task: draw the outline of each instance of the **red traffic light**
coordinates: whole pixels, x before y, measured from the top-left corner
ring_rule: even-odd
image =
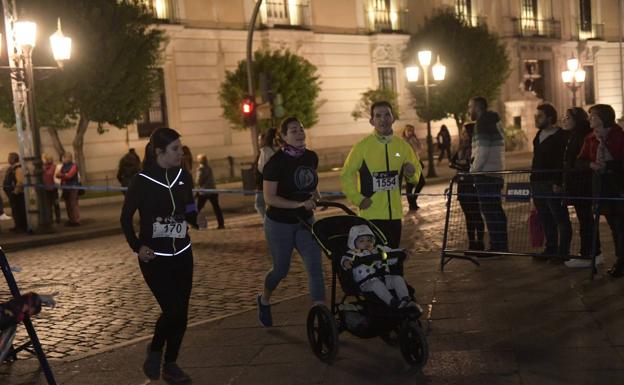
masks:
[[[254,111],[254,102],[249,99],[244,99],[242,103],[242,111],[244,115],[251,115]]]

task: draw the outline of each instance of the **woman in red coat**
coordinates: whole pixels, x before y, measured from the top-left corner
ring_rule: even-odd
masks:
[[[617,260],[608,273],[615,278],[624,276],[624,185],[622,181],[624,177],[623,167],[624,155],[624,131],[615,122],[615,112],[610,105],[598,104],[589,109],[589,121],[593,132],[586,137],[578,159],[588,162],[591,169],[595,172],[594,187],[595,195],[601,198],[610,198],[597,201],[601,214],[605,216],[612,233]]]

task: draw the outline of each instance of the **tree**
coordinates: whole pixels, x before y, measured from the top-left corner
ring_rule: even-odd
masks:
[[[254,83],[257,88],[256,95],[260,95],[260,73],[269,74],[271,91],[276,95],[281,93],[285,116],[294,116],[300,119],[304,127],[310,127],[317,123],[318,119],[317,111],[320,105],[317,101],[321,83],[316,72],[317,68],[304,58],[288,51],[269,51],[261,50],[255,52],[252,68],[255,77]],[[248,93],[247,80],[246,60],[242,60],[235,71],[226,71],[226,78],[220,87],[219,95],[224,117],[237,129],[246,129],[241,111],[241,103]],[[259,119],[257,124],[261,133],[271,127],[271,119]]]
[[[424,89],[414,85],[410,86],[413,103],[421,120],[439,120],[449,116],[453,117],[460,128],[466,119],[466,109],[469,99],[474,96],[482,96],[489,100],[496,98],[509,73],[510,64],[504,44],[500,39],[485,26],[471,27],[460,19],[451,8],[446,7],[435,11],[432,17],[426,19],[423,26],[416,34],[412,35],[404,53],[404,63],[409,64],[414,63],[413,59],[419,50],[428,49],[440,57],[447,70],[445,80],[431,88],[429,111],[425,106]],[[431,64],[435,64],[435,55]]]
[[[48,36],[55,32],[57,17],[61,18],[64,33],[72,38],[72,57],[60,71],[36,72],[35,85],[37,100],[36,106],[39,127],[47,127],[59,156],[64,151],[56,130],[74,127],[76,131],[72,145],[82,178],[86,179],[88,174],[83,150],[84,136],[90,123],[97,122],[100,132],[103,124],[109,124],[121,128],[133,123],[148,109],[154,94],[159,91],[160,83],[154,69],[159,63],[166,40],[164,32],[153,27],[155,21],[151,11],[139,0],[22,0],[20,14],[38,22],[38,36]],[[7,76],[1,81],[0,98],[0,119],[7,127],[15,124],[12,107],[11,87]],[[48,39],[40,39],[33,53],[34,65],[52,65],[52,61]]]
[[[363,118],[370,119],[370,108],[373,103],[380,101],[387,101],[392,105],[393,115],[397,120],[399,117],[399,109],[397,101],[397,95],[394,91],[385,89],[368,89],[367,91],[361,94],[361,97],[351,115],[356,120]]]

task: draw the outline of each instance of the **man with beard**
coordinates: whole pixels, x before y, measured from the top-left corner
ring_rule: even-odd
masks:
[[[533,141],[534,151],[530,178],[533,201],[543,226],[546,239],[546,247],[541,257],[535,259],[544,260],[550,258],[551,263],[562,263],[566,260],[557,257],[569,257],[572,232],[571,224],[567,207],[563,203],[560,193],[564,177],[560,171],[563,167],[565,149],[568,142],[568,133],[556,125],[558,119],[556,109],[549,103],[539,104],[535,118],[535,123],[538,131]]]

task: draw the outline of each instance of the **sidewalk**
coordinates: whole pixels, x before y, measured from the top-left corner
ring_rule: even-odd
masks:
[[[123,200],[121,193],[118,198],[114,197],[88,199],[80,201],[81,227],[54,226],[53,233],[31,235],[10,233],[7,229],[13,226],[12,220],[0,222],[0,246],[7,251],[14,251],[34,247],[50,245],[122,233],[119,223],[119,216]],[[220,194],[219,198],[221,207],[224,213],[226,225],[229,217],[239,214],[249,214],[254,212],[254,196],[235,194]],[[319,187],[321,191],[340,192],[339,170],[319,173]],[[525,169],[530,167],[532,153],[507,153],[507,169]],[[435,167],[439,177],[426,180],[428,185],[447,184],[456,171],[449,168],[445,160],[441,165]],[[218,184],[218,189],[241,189],[241,182]],[[207,203],[206,207],[209,220],[209,228],[216,227],[211,205]],[[62,207],[62,218],[66,216]]]

